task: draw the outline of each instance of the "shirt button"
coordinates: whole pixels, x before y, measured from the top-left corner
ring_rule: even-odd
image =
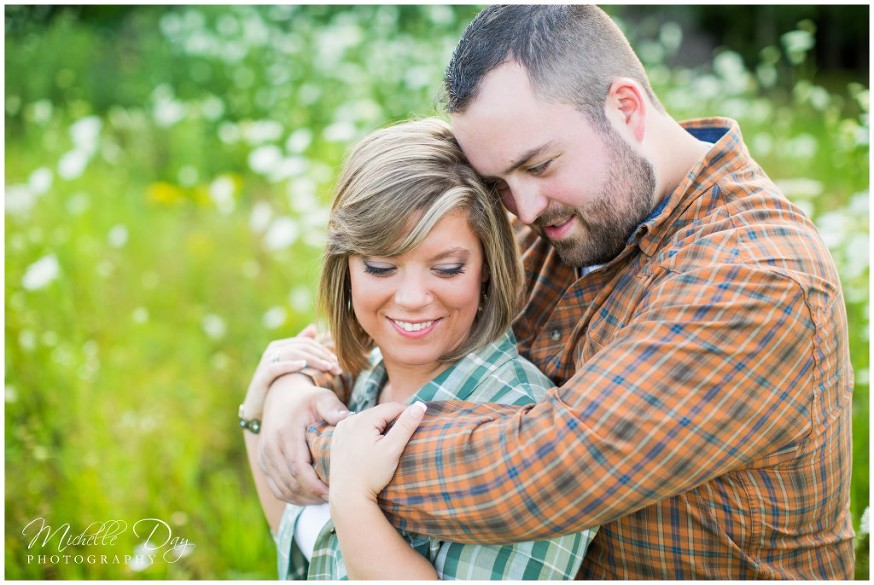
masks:
[[[557,329],[555,329],[551,331],[550,336],[551,340],[555,341],[559,341],[561,338],[561,332]]]

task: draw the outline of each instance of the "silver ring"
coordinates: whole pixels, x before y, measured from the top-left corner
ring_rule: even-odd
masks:
[[[272,363],[276,363],[280,361],[281,355],[279,351],[275,351],[271,357],[271,361]]]

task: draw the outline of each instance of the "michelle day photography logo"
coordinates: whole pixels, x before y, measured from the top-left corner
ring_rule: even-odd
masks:
[[[68,522],[54,527],[43,517],[38,517],[26,524],[21,532],[27,543],[26,563],[44,565],[75,564],[85,565],[106,564],[126,565],[134,571],[141,571],[158,562],[175,563],[193,552],[195,545],[186,538],[175,533],[168,522],[155,518],[144,518],[130,524],[122,520],[95,521],[80,531],[75,530]],[[138,543],[131,549],[126,549],[125,543],[130,540],[130,534]],[[81,552],[85,547],[89,552]]]

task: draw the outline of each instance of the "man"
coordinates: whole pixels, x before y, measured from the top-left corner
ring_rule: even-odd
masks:
[[[677,124],[659,104],[640,63],[615,23],[593,6],[509,6],[487,8],[475,18],[459,43],[446,74],[447,105],[458,141],[476,171],[491,181],[508,210],[516,216],[528,283],[526,303],[513,326],[520,349],[558,385],[543,403],[523,408],[461,404],[433,405],[406,450],[394,480],[383,494],[382,507],[395,526],[454,541],[495,543],[540,539],[601,525],[581,568],[581,578],[656,579],[852,578],[854,564],[849,506],[852,373],[848,353],[846,316],[837,271],[813,224],[779,192],[746,150],[737,123],[721,117]],[[323,420],[334,423],[342,406],[331,393],[289,376],[278,381],[268,397],[265,466],[276,492],[299,503],[316,500],[325,490],[313,475],[303,441],[305,425]],[[307,435],[319,475],[326,478],[330,432],[322,428]]]

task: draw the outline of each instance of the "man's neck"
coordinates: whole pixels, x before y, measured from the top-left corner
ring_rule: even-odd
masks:
[[[688,132],[677,122],[668,116],[664,116],[660,125],[664,127],[661,130],[655,163],[658,170],[657,197],[655,202],[656,206],[670,195],[707,153],[712,145],[697,139]]]

